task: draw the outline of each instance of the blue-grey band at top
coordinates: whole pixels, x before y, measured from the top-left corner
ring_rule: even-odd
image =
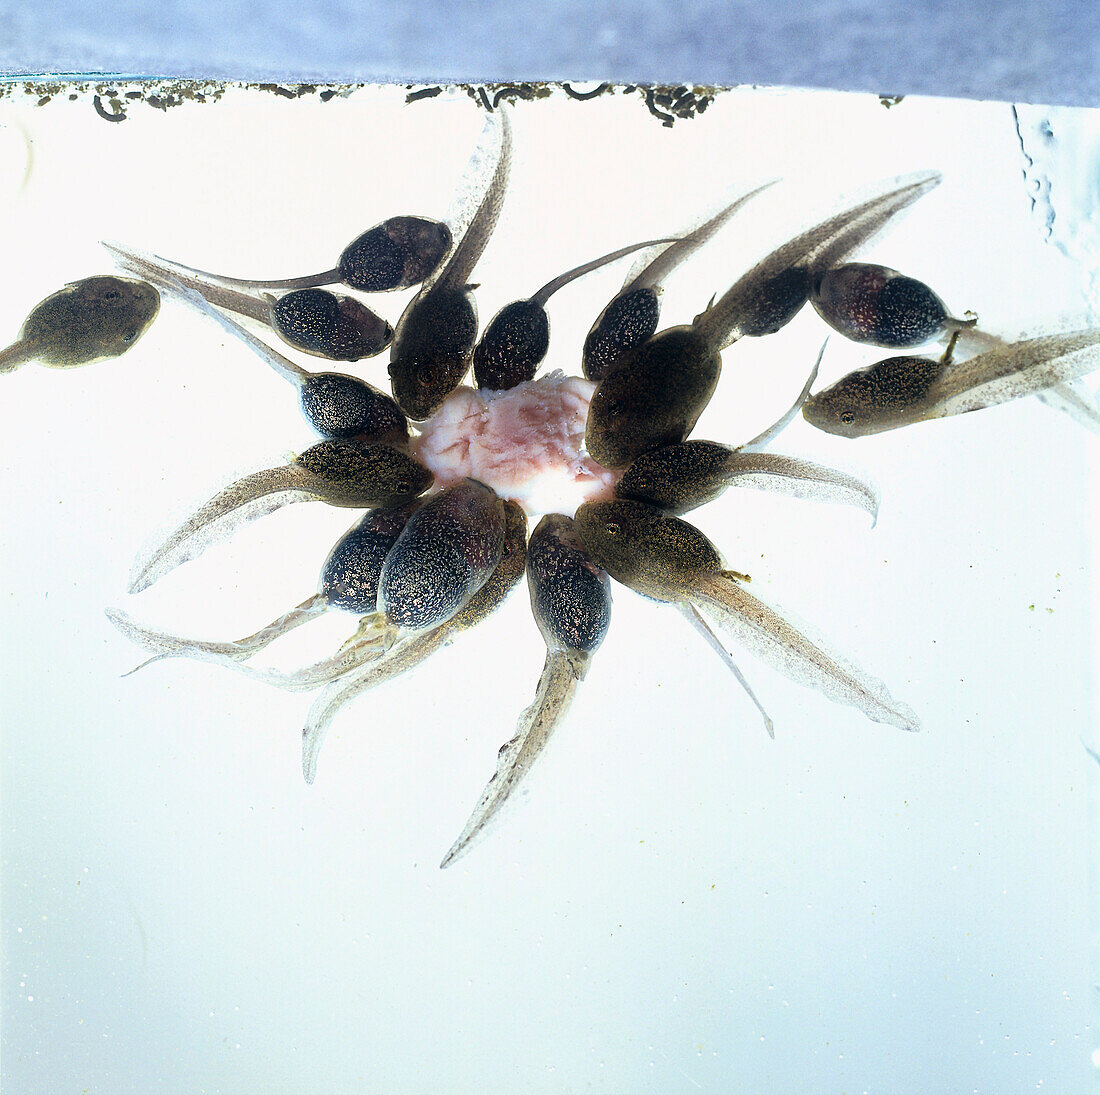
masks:
[[[924,94],[1083,106],[1100,106],[1100,5],[1074,0],[994,0],[963,4],[929,0],[816,0],[815,4],[788,1],[698,0],[688,3],[605,0],[427,0],[414,4],[367,0],[193,3],[186,0],[62,0],[35,4],[0,1],[0,72],[13,76],[135,75],[294,82],[394,82],[413,83],[561,80],[728,86],[750,84],[835,88],[884,94]]]

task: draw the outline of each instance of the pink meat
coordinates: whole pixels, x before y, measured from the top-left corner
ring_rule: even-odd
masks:
[[[436,474],[437,483],[444,486],[466,476],[483,482],[505,498],[519,502],[529,514],[556,512],[572,515],[583,501],[608,499],[620,474],[604,469],[583,452],[587,411],[596,384],[557,371],[504,392],[478,391],[463,387],[456,390],[432,419],[423,424],[421,436],[414,442],[414,454]]]

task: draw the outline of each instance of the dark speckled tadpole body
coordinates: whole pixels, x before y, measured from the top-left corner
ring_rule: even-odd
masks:
[[[380,605],[393,625],[413,632],[438,626],[453,617],[489,578],[501,557],[505,530],[503,502],[491,489],[470,479],[447,489],[423,505],[410,520],[385,562],[380,581]]]
[[[616,580],[647,597],[661,601],[682,600],[695,577],[703,572],[717,573],[721,571],[721,557],[708,538],[693,526],[646,503],[627,499],[586,503],[577,510],[575,521],[577,532],[592,558]]]
[[[831,269],[818,277],[812,293],[812,305],[827,324],[850,340],[886,347],[903,348],[921,345],[950,330],[972,325],[975,320],[958,320],[951,316],[943,302],[927,285],[887,267],[872,264],[852,263]]]
[[[526,299],[510,303],[500,310],[491,322],[475,348],[473,361],[475,378],[479,388],[497,391],[509,390],[521,383],[533,379],[539,365],[546,355],[549,343],[549,322],[545,309],[536,300]]]
[[[528,547],[527,571],[533,614],[549,649],[562,648],[590,653],[599,647],[609,627],[611,602],[608,576],[592,560],[576,531],[572,520],[560,514],[551,514],[544,517],[532,534]]]
[[[692,327],[684,326],[661,332],[637,351],[629,362],[607,375],[595,391],[590,407],[586,431],[586,447],[591,456],[606,468],[624,467],[645,451],[684,440],[714,393],[721,370],[721,358]]]
[[[389,396],[358,378],[338,373],[325,372],[307,375],[301,382],[301,404],[304,415],[314,429],[325,437],[336,439],[358,438],[378,442],[398,442],[408,438],[408,424],[396,402]]]
[[[776,333],[789,323],[802,308],[809,297],[811,285],[811,273],[807,266],[793,266],[779,273],[763,284],[754,305],[746,310],[741,320],[740,334],[750,337],[761,337]]]
[[[477,316],[473,295],[467,288],[438,284],[425,295],[416,297],[399,320],[390,359],[389,371],[394,399],[410,418],[421,421],[431,416],[462,380],[469,368],[477,330]]]
[[[617,496],[651,503],[668,513],[679,514],[701,506],[719,496],[729,484],[727,473],[736,451],[728,446],[704,440],[693,440],[666,446],[642,455],[631,464],[615,487]]]
[[[309,288],[286,293],[270,306],[271,327],[288,343],[310,354],[340,361],[355,361],[378,354],[391,343],[394,332],[389,323],[354,298],[335,294],[323,289]]]
[[[160,297],[156,289],[147,282],[107,275],[99,275],[72,283],[43,300],[30,312],[15,343],[0,353],[0,373],[11,371],[33,359],[52,368],[71,368],[119,356],[137,342],[159,312]]]
[[[358,508],[368,506],[384,507],[396,505],[420,494],[430,486],[433,479],[432,473],[400,447],[382,444],[363,444],[353,441],[325,440],[300,453],[292,462],[291,467],[304,470],[317,481],[316,494],[330,505]]]

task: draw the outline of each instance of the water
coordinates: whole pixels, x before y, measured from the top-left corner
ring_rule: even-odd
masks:
[[[773,743],[727,670],[675,613],[616,588],[611,631],[526,793],[493,834],[445,873],[436,866],[465,821],[535,684],[543,653],[523,592],[413,675],[361,700],[334,723],[312,788],[301,781],[298,738],[309,697],[286,695],[209,665],[170,660],[121,679],[143,655],[110,627],[102,610],[120,606],[147,624],[211,638],[244,634],[310,595],[324,554],[353,515],[309,503],[266,517],[134,599],[124,595],[131,558],[229,480],[311,443],[286,384],[210,324],[168,303],[154,327],[126,357],[64,374],[31,366],[3,379],[4,1090],[113,1092],[859,1092],[876,1093],[1084,1091],[1094,1082],[1096,961],[1089,879],[1096,858],[1095,557],[1095,436],[1036,399],[852,442],[794,423],[774,448],[866,474],[883,492],[877,528],[859,511],[734,490],[694,517],[758,593],[813,624],[918,711],[922,734],[878,726],[744,658],[744,668],[777,723]],[[955,311],[975,310],[984,329],[1006,337],[1086,326],[1094,251],[1043,237],[1012,107],[1003,104],[742,90],[666,129],[637,95],[540,99],[514,109],[515,161],[503,219],[475,274],[481,319],[586,258],[702,220],[740,188],[783,177],[667,284],[664,323],[687,322],[759,256],[873,180],[936,167],[945,181],[865,255],[929,282]],[[482,125],[477,107],[460,91],[404,106],[404,89],[364,90],[329,100],[236,88],[164,111],[125,97],[126,121],[102,119],[85,92],[41,105],[18,89],[0,103],[5,267],[0,329],[14,337],[27,310],[66,282],[111,268],[97,241],[111,238],[223,273],[279,277],[325,268],[356,233],[398,212],[443,216]],[[755,435],[794,399],[825,334],[806,312],[781,334],[727,350],[723,380],[695,435],[734,443]],[[551,300],[551,366],[575,371],[582,336],[627,272],[619,266],[578,281]],[[269,660],[290,665],[333,647],[352,625],[332,618],[288,638]],[[830,339],[823,380],[890,355]],[[1067,142],[1095,117],[1062,111],[1056,132]],[[407,296],[375,298],[393,322]]]

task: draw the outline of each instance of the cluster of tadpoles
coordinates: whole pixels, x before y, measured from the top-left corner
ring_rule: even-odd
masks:
[[[121,612],[108,612],[118,629],[159,658],[182,655],[216,661],[289,690],[321,689],[310,710],[303,736],[303,770],[312,783],[322,740],[336,712],[354,696],[409,669],[496,609],[524,573],[547,653],[535,700],[498,756],[498,768],[442,866],[454,861],[497,813],[558,725],[610,623],[610,576],[647,597],[677,606],[721,656],[758,704],[717,632],[723,631],[789,677],[886,724],[916,730],[916,718],[883,684],[806,635],[745,589],[746,576],[724,568],[718,548],[679,516],[714,499],[731,485],[770,489],[810,499],[857,505],[875,517],[878,496],[856,477],[810,462],[763,451],[799,411],[815,427],[852,437],[977,409],[1060,386],[1100,367],[1100,329],[1007,343],[974,331],[976,317],[955,318],[928,287],[889,268],[847,261],[895,216],[940,182],[934,171],[895,180],[774,249],[689,324],[657,332],[663,279],[771,182],[740,196],[710,220],[678,237],[635,244],[579,266],[497,313],[479,338],[470,276],[497,223],[506,188],[511,150],[509,119],[502,113],[490,118],[487,181],[462,226],[409,216],[393,217],[355,239],[332,270],[306,277],[263,282],[217,276],[110,245],[121,265],[142,280],[100,277],[73,284],[35,308],[0,369],[32,359],[63,367],[116,355],[133,343],[157,313],[157,286],[199,309],[249,345],[298,391],[305,417],[322,440],[283,466],[248,475],[218,493],[135,567],[129,592],[141,591],[232,526],[287,502],[310,500],[367,511],[330,551],[315,595],[256,633],[232,642],[199,641],[143,628]],[[549,346],[548,298],[571,280],[635,251],[653,252],[597,318],[583,346],[583,373],[595,386],[587,418],[584,448],[601,466],[621,472],[611,500],[585,502],[572,517],[549,513],[528,537],[525,510],[479,481],[465,479],[424,498],[436,476],[410,452],[410,422],[430,419],[472,368],[478,388],[493,392],[531,387]],[[687,438],[718,384],[722,352],[740,337],[773,334],[809,301],[829,326],[851,340],[903,350],[946,338],[944,353],[891,357],[810,396],[818,364],[791,409],[763,434],[737,447]],[[332,656],[290,672],[252,667],[246,662],[281,635],[332,608],[360,617],[356,633]],[[302,369],[226,316],[225,309],[259,321],[300,351],[334,360],[355,360],[388,350],[392,398],[354,375]],[[421,285],[394,328],[359,301],[322,288],[336,282],[371,293]],[[955,362],[956,342],[965,334],[992,349]]]

